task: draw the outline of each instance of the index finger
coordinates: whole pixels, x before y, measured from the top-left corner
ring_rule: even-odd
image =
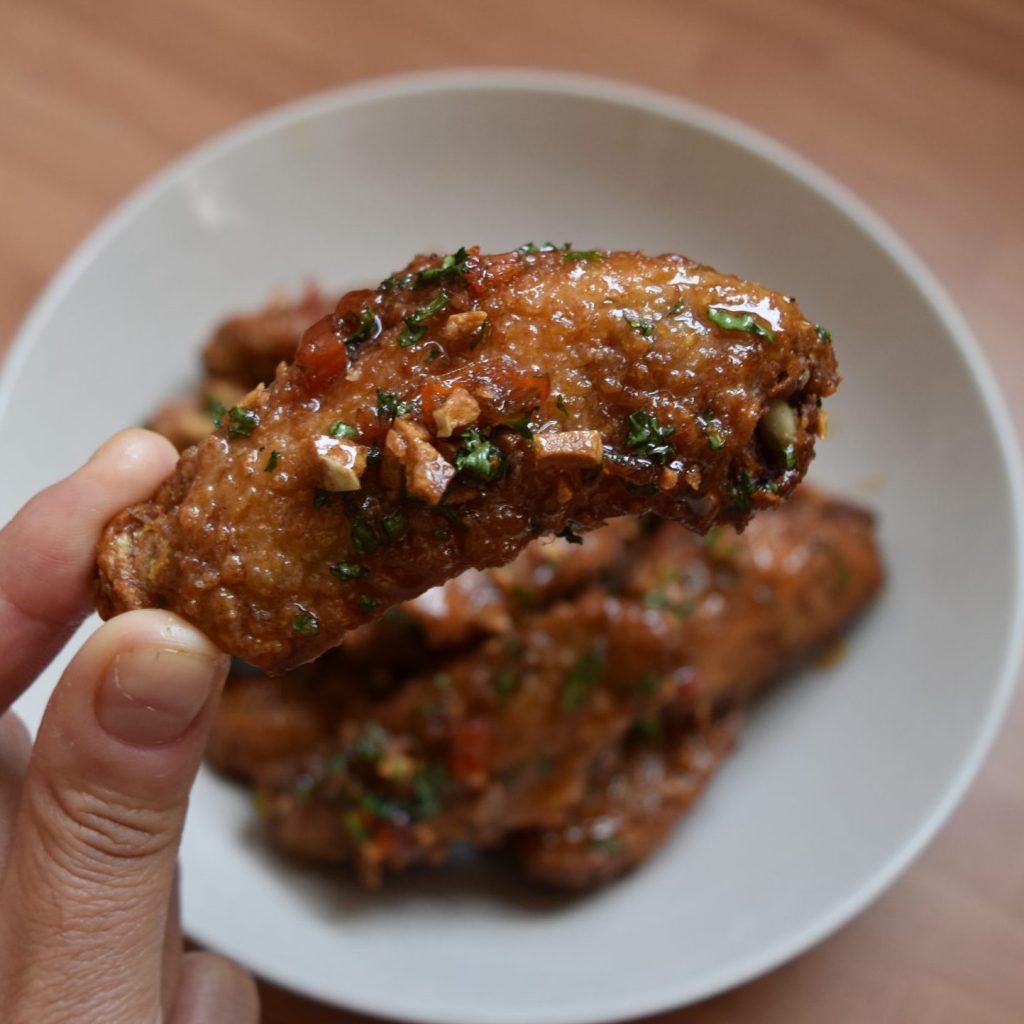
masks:
[[[5,711],[53,657],[90,610],[96,545],[102,528],[121,509],[150,495],[171,472],[178,456],[170,442],[149,431],[130,429],[119,433],[104,444],[84,466],[31,499],[0,533],[0,636],[5,655],[0,662],[0,712]]]

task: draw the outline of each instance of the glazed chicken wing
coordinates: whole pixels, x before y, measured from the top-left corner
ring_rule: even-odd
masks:
[[[280,368],[270,389],[258,389],[224,415],[218,432],[184,454],[176,472],[152,500],[117,515],[100,541],[97,605],[104,616],[141,606],[169,607],[201,627],[222,649],[276,672],[308,661],[340,641],[346,631],[470,567],[503,565],[539,535],[594,528],[610,517],[651,511],[702,531],[717,522],[745,523],[753,510],[778,504],[800,480],[812,456],[821,399],[836,387],[835,361],[827,333],[808,322],[791,299],[676,256],[649,257],[634,253],[535,250],[492,256],[463,251],[443,259],[422,257],[375,289],[350,293],[303,337],[294,364]]]
[[[687,807],[730,746],[736,725],[718,720],[744,705],[754,693],[834,638],[878,591],[882,572],[869,515],[805,489],[786,506],[757,518],[743,536],[728,530],[703,540],[672,524],[663,524],[631,546],[631,563],[613,594],[600,584],[527,619],[515,630],[404,682],[392,697],[325,724],[317,742],[295,757],[248,764],[260,781],[261,804],[279,844],[306,857],[355,863],[363,877],[372,883],[383,869],[443,858],[454,841],[490,847],[519,829],[518,846],[531,872],[558,884],[589,885],[624,870],[652,849]],[[672,742],[637,746],[635,739],[654,735]],[[634,812],[623,815],[620,796],[627,789]],[[650,785],[640,800],[642,779]]]

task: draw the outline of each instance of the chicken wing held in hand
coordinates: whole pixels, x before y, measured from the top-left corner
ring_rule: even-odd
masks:
[[[226,413],[217,432],[184,455],[175,474],[151,501],[124,511],[109,524],[98,553],[97,605],[104,616],[145,605],[171,608],[197,624],[224,650],[276,672],[310,660],[339,642],[344,632],[466,569],[507,563],[537,535],[594,528],[612,516],[653,512],[701,531],[720,521],[742,525],[755,509],[778,504],[800,481],[812,457],[821,399],[836,389],[835,361],[827,333],[806,320],[793,300],[678,256],[525,249],[492,257],[464,250],[448,257],[422,257],[374,290],[352,292],[307,332],[292,363]]]

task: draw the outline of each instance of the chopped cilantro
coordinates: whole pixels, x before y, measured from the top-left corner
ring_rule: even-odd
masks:
[[[329,426],[328,435],[334,438],[357,439],[358,435],[358,431],[356,427],[350,424],[340,421],[336,421]]]
[[[785,466],[787,470],[793,470],[796,466],[796,452],[795,445],[789,444],[784,448]]]
[[[492,681],[492,685],[495,692],[498,696],[504,698],[510,695],[516,690],[518,683],[517,675],[514,670],[508,669],[495,676]]]
[[[292,629],[295,634],[304,637],[315,637],[319,632],[319,622],[314,614],[302,608],[293,618]]]
[[[412,809],[412,816],[417,819],[425,819],[434,817],[442,811],[444,806],[444,794],[449,782],[448,774],[440,764],[430,762],[417,772],[412,782],[414,798]]]
[[[334,493],[323,488],[317,487],[314,492],[313,505],[316,508],[324,507],[330,500]]]
[[[359,846],[363,846],[370,841],[370,835],[366,827],[360,814],[357,810],[350,810],[344,814],[344,825],[351,839]]]
[[[228,437],[250,436],[260,423],[258,414],[253,410],[240,406],[234,406],[226,412],[229,419]]]
[[[468,253],[464,247],[460,247],[455,254],[446,255],[438,266],[419,271],[416,276],[415,283],[417,287],[433,282],[449,280],[461,281],[464,276],[468,260]]]
[[[555,535],[571,544],[583,544],[583,538],[574,528],[573,524],[569,523],[560,531]]]
[[[735,312],[719,307],[709,307],[707,312],[708,318],[717,325],[724,329],[754,333],[771,342],[775,342],[775,334],[758,320],[750,312]]]
[[[273,450],[271,451],[264,469],[265,472],[273,472],[279,463],[281,458],[280,452]]]
[[[392,275],[381,282],[378,289],[382,291],[402,290],[406,290],[410,289],[414,286],[415,276],[412,272],[399,275]]]
[[[387,390],[377,390],[377,410],[379,415],[394,419],[408,414],[415,409],[415,402],[400,401],[395,392]]]
[[[379,600],[371,595],[367,594],[363,594],[358,597],[357,603],[360,609],[364,611],[372,611],[377,608],[379,604]]]
[[[637,410],[625,417],[628,430],[626,445],[639,454],[663,465],[667,463],[674,453],[672,447],[664,442],[676,431],[672,426],[662,427],[652,414],[643,410]]]
[[[686,304],[685,300],[681,299],[668,307],[667,312],[668,315],[674,315],[680,313],[686,308]]]
[[[393,541],[401,537],[405,531],[405,523],[404,516],[400,513],[395,513],[391,515],[383,516],[380,521],[381,527],[388,541]]]
[[[442,288],[432,300],[426,305],[417,309],[405,318],[405,325],[398,339],[398,345],[403,348],[410,346],[422,338],[426,331],[426,322],[446,307],[449,300],[448,293]]]
[[[648,716],[644,716],[634,722],[631,730],[634,736],[640,739],[651,741],[659,739],[662,733],[660,721],[656,718]]]
[[[219,428],[223,418],[227,411],[226,407],[219,400],[211,396],[206,399],[206,411],[210,414],[215,428]]]
[[[532,440],[534,434],[529,425],[531,414],[529,411],[523,413],[509,421],[499,424],[504,428],[523,437],[528,440]]]
[[[833,340],[833,337],[830,331],[819,324],[815,324],[815,329],[819,342],[825,344],[831,344]]]
[[[603,660],[597,649],[592,647],[577,660],[566,675],[562,693],[562,707],[569,712],[577,712],[583,708],[600,681],[603,668]]]
[[[602,261],[606,258],[606,253],[594,250],[589,251],[567,251],[563,253],[563,259],[567,261],[576,262],[585,262],[590,263]]]
[[[471,473],[480,479],[489,482],[497,478],[502,472],[504,465],[504,455],[489,439],[483,437],[478,429],[470,428],[462,434],[463,445],[454,455],[454,465],[457,470]]]
[[[720,433],[716,430],[709,430],[707,433],[707,440],[710,447],[714,450],[719,450],[724,447],[725,443]]]
[[[624,311],[623,318],[630,327],[645,337],[649,337],[653,334],[655,326],[654,322],[649,319],[640,317],[628,311]]]
[[[649,697],[654,696],[659,687],[659,680],[657,676],[652,673],[645,673],[638,681],[636,685],[637,690],[642,696]]]
[[[355,330],[345,341],[346,345],[354,346],[375,337],[380,333],[381,327],[379,319],[372,309],[364,307],[359,316],[359,321]]]
[[[340,562],[329,567],[329,572],[338,579],[342,581],[350,581],[364,578],[369,575],[370,571],[368,567],[361,563],[357,562]]]
[[[351,757],[374,761],[379,760],[385,752],[389,741],[389,733],[377,723],[370,723],[352,742],[348,748],[348,752]]]
[[[753,495],[757,489],[746,470],[740,470],[736,478],[727,484],[727,494],[732,505],[741,511],[747,511],[751,508]]]
[[[564,415],[567,415],[567,411],[564,400],[563,396],[560,394],[556,396],[555,404],[557,409]]]
[[[359,555],[369,555],[376,551],[379,546],[379,541],[371,524],[365,518],[359,517],[353,521],[351,529],[351,537],[354,548]]]

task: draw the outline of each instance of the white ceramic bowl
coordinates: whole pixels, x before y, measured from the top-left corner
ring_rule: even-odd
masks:
[[[550,899],[487,869],[451,870],[401,881],[366,896],[345,880],[279,863],[260,840],[245,795],[206,772],[197,786],[183,851],[185,923],[191,934],[279,982],[325,1000],[385,1015],[451,1024],[600,1021],[664,1009],[730,987],[795,955],[842,924],[892,881],[944,821],[979,767],[1011,693],[1021,636],[1020,481],[1011,430],[991,378],[961,317],[922,266],[875,216],[816,169],[749,129],[677,100],[609,83],[534,73],[460,72],[379,82],[318,96],[260,118],[197,150],[124,204],[74,255],[29,315],[6,369],[0,399],[4,480],[0,516],[85,457],[106,435],[144,415],[195,378],[197,345],[216,318],[311,276],[333,287],[374,282],[416,252],[473,243],[498,251],[530,240],[682,252],[797,295],[808,314],[833,330],[845,383],[830,407],[833,430],[813,470],[815,479],[876,506],[891,577],[886,596],[855,636],[847,659],[827,673],[810,672],[763,703],[739,750],[664,851],[635,875],[584,900]],[[35,721],[53,673],[20,706]]]

